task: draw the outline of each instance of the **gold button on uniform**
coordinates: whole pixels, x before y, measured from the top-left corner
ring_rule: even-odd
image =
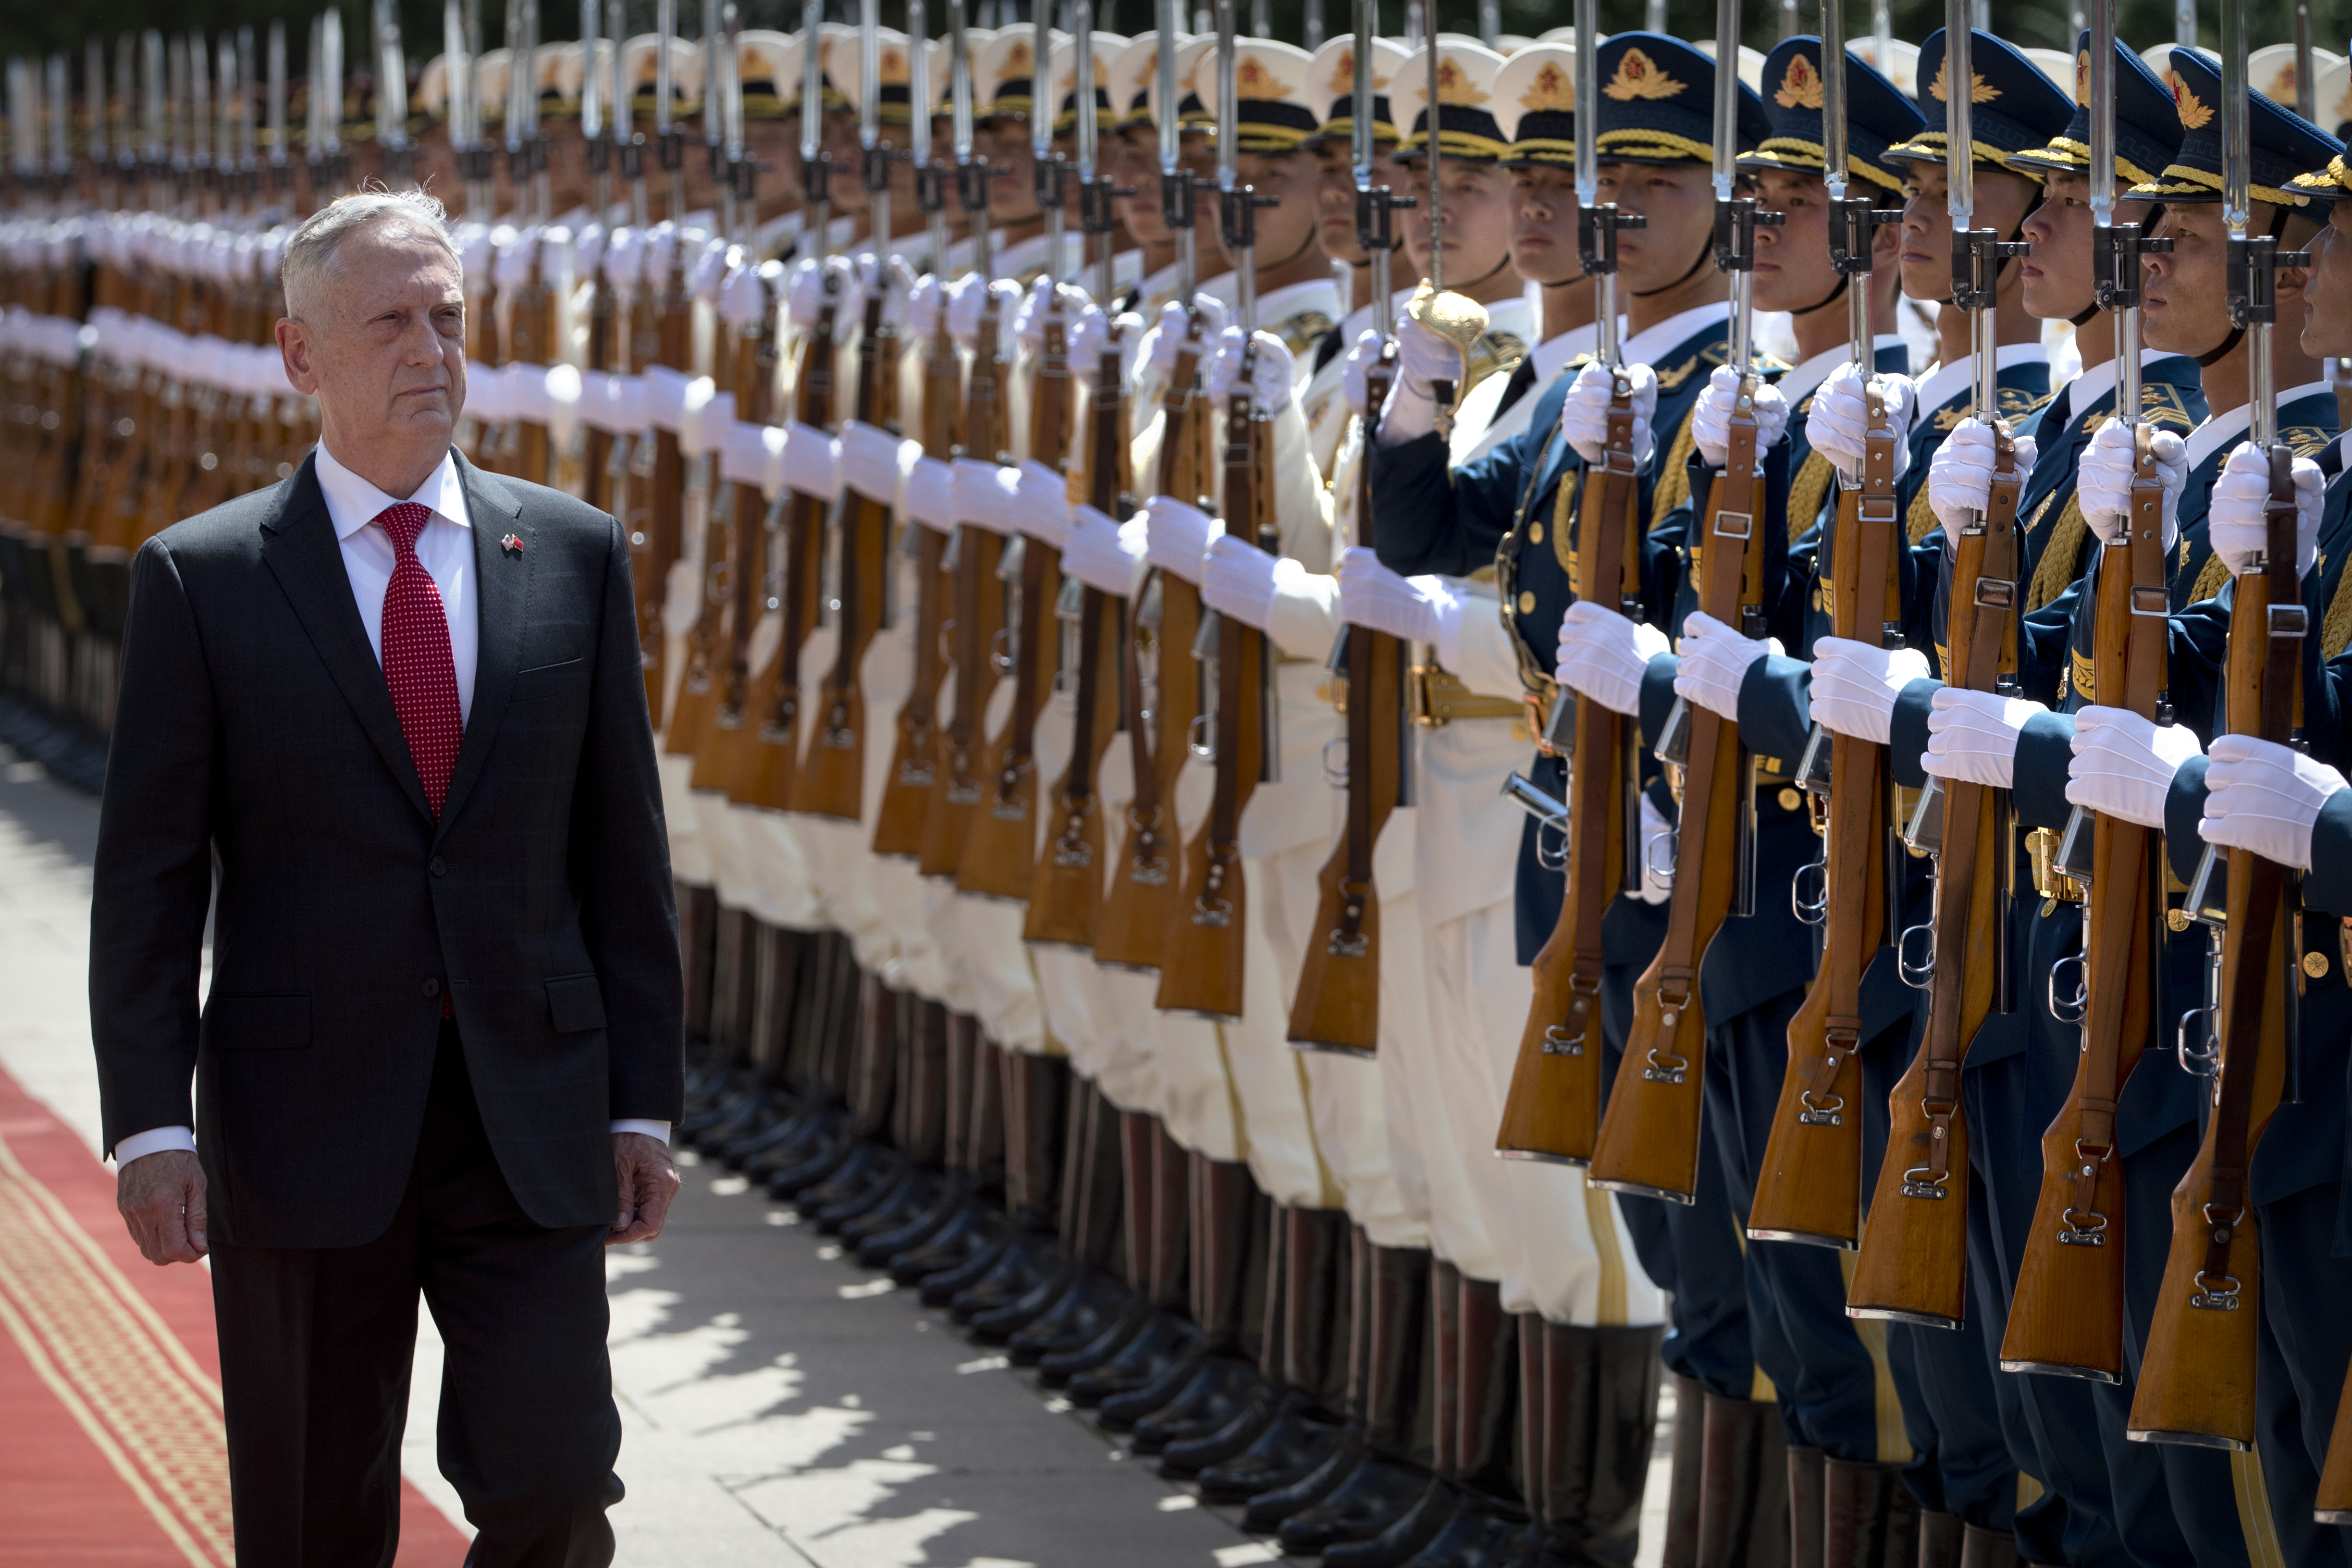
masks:
[[[1530,523],[1529,531],[1530,543],[1541,544],[1545,538],[1545,525],[1539,521]]]
[[[2324,954],[2316,952],[2305,953],[2302,962],[2303,972],[2308,977],[2315,979],[2324,977],[2328,972],[2328,960]]]
[[[1517,602],[1519,613],[1533,613],[1537,605],[1537,599],[1532,591],[1522,591],[1518,596]]]
[[[1802,802],[1802,797],[1799,790],[1791,787],[1784,787],[1778,791],[1777,800],[1782,810],[1792,811],[1798,810]]]
[[[2166,921],[2168,930],[2177,933],[2186,931],[2190,924],[2190,917],[2185,910],[2175,908],[2167,911]]]

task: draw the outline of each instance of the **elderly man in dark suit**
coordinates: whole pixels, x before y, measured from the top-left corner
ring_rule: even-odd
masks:
[[[247,1567],[390,1563],[397,1532],[398,1463],[420,1291],[446,1342],[439,1458],[479,1533],[469,1564],[607,1563],[620,1427],[610,1388],[602,1248],[657,1235],[677,1182],[666,1141],[681,1104],[682,989],[673,898],[622,531],[613,519],[556,491],[478,471],[449,444],[466,388],[460,263],[431,197],[375,192],[344,198],[309,218],[286,246],[279,343],[291,384],[318,399],[323,439],[290,479],[170,528],[138,552],[95,873],[90,994],[107,1142],[120,1166],[119,1204],[144,1255],[160,1265],[212,1257],[239,1557]],[[215,972],[203,998],[197,977],[209,909]]]

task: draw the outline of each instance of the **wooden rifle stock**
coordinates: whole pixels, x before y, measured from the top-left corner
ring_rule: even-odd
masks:
[[[621,319],[605,270],[601,260],[593,274],[584,313],[587,323],[584,367],[592,372],[611,372],[625,368],[625,322]],[[608,472],[617,444],[613,434],[583,423],[583,498],[593,507],[620,517],[625,476]]]
[[[1134,601],[1119,654],[1134,783],[1120,848],[1104,900],[1093,949],[1097,965],[1139,971],[1158,971],[1173,928],[1181,888],[1176,857],[1182,849],[1175,811],[1175,789],[1190,752],[1190,732],[1200,709],[1200,671],[1190,656],[1200,619],[1198,591],[1194,584],[1155,569]],[[1196,308],[1163,397],[1158,495],[1196,499],[1201,486],[1200,438],[1206,431],[1198,381],[1202,319]],[[1156,681],[1148,701],[1143,663],[1147,646],[1155,652]],[[1148,613],[1156,594],[1157,624]]]
[[[872,847],[877,855],[919,858],[925,822],[940,773],[937,714],[949,663],[943,645],[949,623],[949,586],[945,580],[946,536],[922,526],[917,542],[915,659],[913,685],[896,719],[894,748],[877,811]],[[924,446],[927,456],[944,461],[953,457],[961,388],[961,362],[942,311],[927,352],[923,392]]]
[[[835,662],[800,769],[794,810],[839,820],[858,821],[863,811],[866,716],[860,665],[884,615],[889,567],[890,497],[874,497],[848,490],[842,502],[838,558],[838,612]],[[883,320],[884,300],[878,287],[867,298],[860,351],[857,419],[879,429],[895,423],[898,333]]]
[[[2126,1427],[2131,1438],[2249,1451],[2256,1435],[2257,1315],[2262,1308],[2260,1240],[2249,1197],[2249,1171],[2257,1145],[2284,1091],[2299,923],[2293,874],[2285,866],[2243,851],[2231,851],[2228,859],[2218,1079],[2200,1151],[2172,1195],[2173,1236]],[[2293,739],[2301,713],[2302,648],[2308,627],[2295,577],[2295,504],[2289,446],[2271,445],[2266,570],[2236,579],[2225,678],[2228,728],[2284,746]]]
[[[654,430],[655,451],[649,504],[647,569],[651,591],[653,625],[640,630],[649,636],[653,662],[648,672],[649,682],[666,680],[667,640],[661,614],[670,570],[682,552],[686,471],[677,431]],[[659,284],[660,297],[656,314],[659,364],[682,371],[688,366],[691,297],[685,273],[684,246],[675,246],[669,267]],[[656,725],[664,721],[663,705],[656,700],[652,710]]]
[[[755,756],[751,758],[739,802],[777,810],[795,810],[799,786],[801,665],[803,643],[819,620],[824,528],[829,498],[793,489],[781,493],[770,514],[784,517],[781,580],[782,634],[774,655],[753,691],[753,708],[761,716]],[[795,386],[797,423],[819,431],[832,421],[836,292],[828,287],[814,326],[802,346],[802,361]]]
[[[1499,1155],[1584,1166],[1592,1160],[1601,1124],[1602,918],[1627,880],[1630,815],[1638,813],[1635,722],[1591,702],[1576,703],[1573,749],[1567,758],[1571,827],[1563,904],[1554,929],[1532,964],[1533,994],[1496,1138]],[[1615,588],[1620,605],[1639,597],[1638,557],[1632,548],[1639,474],[1632,455],[1633,413],[1629,385],[1621,373],[1612,402],[1602,463],[1584,475],[1575,552],[1578,589],[1590,582],[1597,598]]]
[[[1887,882],[1890,792],[1883,747],[1857,737],[1832,734],[1825,856],[1823,963],[1789,1028],[1787,1066],[1747,1223],[1748,1237],[1855,1248],[1859,1240],[1862,1163],[1861,985],[1864,969],[1887,937],[1890,919]],[[1862,487],[1840,495],[1831,570],[1831,610],[1834,635],[1882,647],[1886,624],[1899,622],[1896,535],[1902,525],[1892,478],[1895,442],[1874,389]]]
[[[1635,988],[1633,1021],[1591,1162],[1590,1179],[1598,1186],[1688,1202],[1695,1201],[1706,1040],[1698,975],[1702,957],[1738,894],[1738,855],[1721,852],[1735,842],[1751,787],[1737,725],[1701,706],[1688,709],[1689,738],[1667,936]],[[1766,509],[1755,421],[1745,401],[1732,417],[1727,458],[1705,509],[1703,609],[1727,625],[1742,625],[1742,607],[1759,604]]]
[[[509,362],[546,367],[561,357],[553,353],[555,298],[543,279],[538,250],[535,246],[525,286],[510,301]],[[549,427],[536,421],[518,421],[510,472],[529,483],[551,485]]]
[[[938,732],[937,784],[932,789],[918,855],[921,875],[955,878],[973,811],[984,793],[977,752],[990,685],[987,678],[992,650],[1005,623],[1003,595],[992,589],[1005,540],[983,527],[965,522],[957,528],[952,605],[954,706],[949,724]],[[1001,310],[992,296],[982,306],[967,384],[962,423],[963,452],[982,461],[993,460],[1004,445],[1002,378],[1006,368],[997,353]]]
[[[2124,1373],[2126,1206],[2124,1174],[2116,1142],[2116,1104],[2154,1026],[2162,890],[2159,835],[2138,824],[2102,814],[2094,820],[2093,869],[2084,914],[2083,1050],[2070,1096],[2042,1137],[2043,1176],[2000,1348],[2004,1371],[2053,1373],[2118,1384]],[[2131,490],[2131,537],[2127,548],[2104,547],[2099,569],[2094,638],[2095,690],[2100,698],[2153,719],[2167,674],[2167,596],[2159,481],[2149,451],[2149,429],[2141,426],[2138,470]]]
[[[1054,810],[1046,821],[1048,840],[1034,869],[1023,936],[1028,942],[1091,948],[1103,898],[1106,829],[1096,782],[1099,766],[1121,721],[1124,695],[1120,682],[1103,678],[1103,653],[1122,642],[1129,610],[1124,598],[1087,586],[1080,600],[1072,756],[1052,792]],[[1124,475],[1125,423],[1118,348],[1114,340],[1101,356],[1089,405],[1086,475],[1090,506],[1108,518],[1118,518]]]
[[[1037,846],[1039,790],[1034,755],[1034,727],[1039,711],[1051,697],[1059,661],[1059,630],[1055,610],[1060,588],[1059,551],[1036,538],[1026,538],[1023,544],[1018,636],[1013,648],[1014,704],[1003,731],[987,743],[982,768],[986,810],[971,815],[956,875],[959,892],[1003,901],[1025,902],[1031,891]],[[1058,471],[1066,452],[1069,384],[1064,317],[1057,287],[1049,297],[1031,426],[1031,447],[1034,459]]]
[[[1890,1094],[1890,1134],[1849,1289],[1848,1314],[1953,1328],[1964,1323],[1968,1190],[1968,1130],[1960,1099],[1960,1072],[1968,1045],[1997,1000],[2006,922],[2000,917],[2011,870],[2006,791],[1954,780],[1944,785],[1943,824],[1932,915],[1934,965],[1925,1039],[1912,1063]],[[1955,685],[1992,690],[1997,676],[2014,667],[2019,551],[2014,513],[2021,483],[2006,424],[1996,424],[1995,469],[1981,532],[1962,531],[1951,565],[1948,628]]]
[[[1238,826],[1262,769],[1264,674],[1273,653],[1266,637],[1222,614],[1217,619],[1218,647],[1215,778],[1210,816],[1184,848],[1181,891],[1163,958],[1155,1004],[1160,1009],[1226,1019],[1241,1018],[1244,1005],[1246,892]],[[1255,349],[1246,344],[1226,417],[1224,451],[1225,511],[1228,528],[1248,530],[1266,497],[1259,482],[1257,434],[1250,409]]]
[[[719,692],[697,751],[691,788],[735,794],[756,768],[760,725],[750,646],[767,589],[766,502],[756,486],[730,481],[714,489],[714,523],[723,520],[731,532],[729,562],[729,604],[723,667],[713,678]],[[758,330],[736,337],[730,382],[736,409],[746,423],[770,424],[777,360],[773,303],[761,284],[766,304]]]
[[[667,693],[664,608],[667,592],[667,562],[657,560],[655,485],[659,474],[658,438],[650,426],[631,439],[629,474],[619,482],[625,512],[619,514],[629,544],[639,643],[652,724],[658,729],[664,723]],[[631,302],[622,341],[625,347],[618,367],[624,373],[642,373],[646,367],[662,362],[663,324],[654,286],[642,284]],[[495,333],[494,322],[481,322],[483,334]],[[476,326],[476,313],[469,311],[468,329]]]

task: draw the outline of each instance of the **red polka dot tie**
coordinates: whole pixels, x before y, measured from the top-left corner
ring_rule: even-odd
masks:
[[[415,545],[434,513],[422,504],[408,502],[389,507],[374,519],[388,533],[395,549],[395,565],[387,587],[381,622],[382,664],[391,695],[431,811],[437,820],[444,805],[462,737],[462,715],[446,608],[437,586],[419,559]]]

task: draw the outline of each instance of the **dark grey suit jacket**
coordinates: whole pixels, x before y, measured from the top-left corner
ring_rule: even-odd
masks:
[[[212,1233],[235,1244],[288,1249],[359,1245],[383,1233],[401,1199],[419,1139],[446,992],[451,999],[481,1116],[503,1174],[526,1214],[545,1227],[609,1225],[617,1205],[608,1122],[681,1114],[682,989],[674,899],[624,537],[613,518],[556,491],[484,474],[460,458],[479,588],[479,654],[470,714],[441,820],[431,817],[380,666],[362,623],[314,468],[164,530],[137,552],[95,869],[89,994],[107,1141],[193,1120],[208,1177]],[[212,986],[198,1016],[199,947],[216,888]]]

